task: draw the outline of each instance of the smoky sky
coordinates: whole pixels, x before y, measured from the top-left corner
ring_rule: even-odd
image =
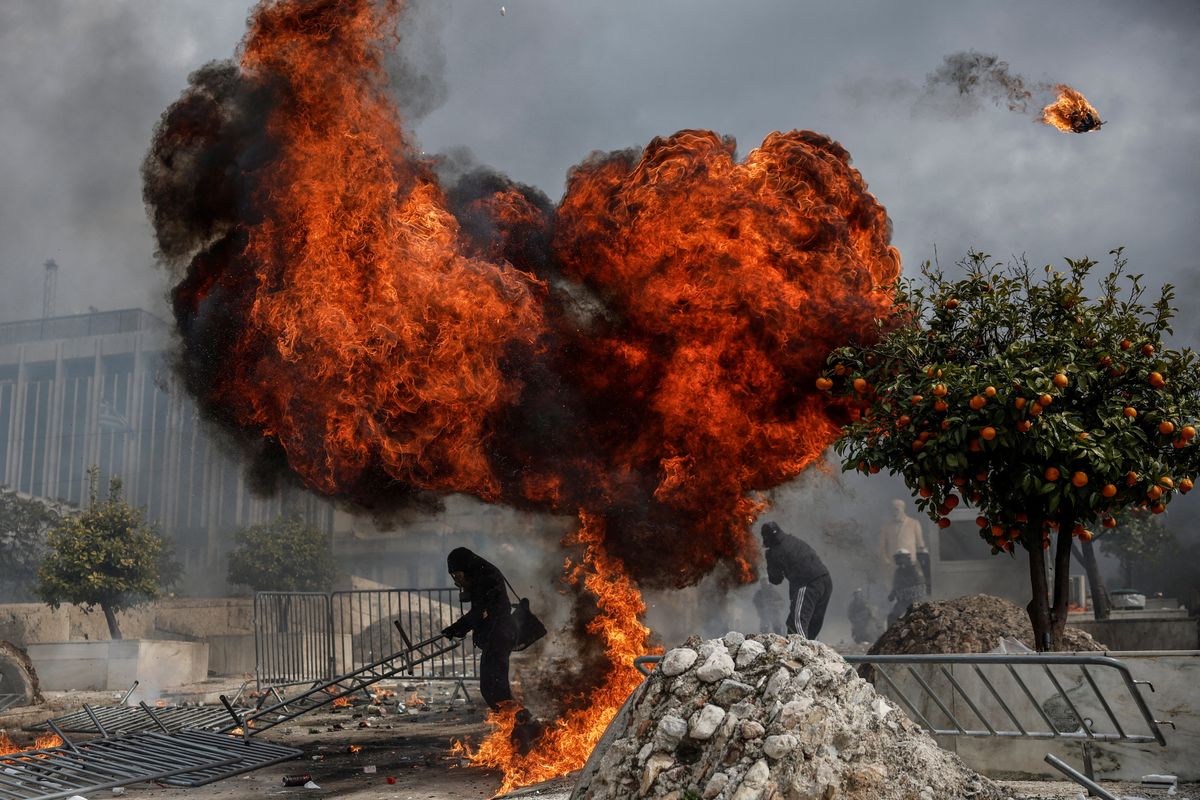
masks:
[[[426,3],[403,33],[404,53],[389,65],[422,148],[430,152],[462,152],[558,199],[568,170],[592,151],[644,146],[652,137],[699,126],[736,137],[743,154],[774,129],[811,128],[841,141],[889,214],[908,275],[934,253],[948,266],[973,247],[1002,259],[1023,254],[1037,264],[1086,255],[1103,261],[1111,248],[1124,244],[1133,269],[1179,286],[1180,343],[1200,346],[1200,158],[1200,4],[1193,2],[935,2],[931,0],[797,3],[793,0],[502,0],[459,0]],[[142,202],[139,168],[157,119],[187,84],[187,74],[211,60],[230,58],[244,33],[249,0],[8,0],[0,4],[0,321],[38,316],[44,259],[59,262],[58,313],[140,306],[165,313],[163,273],[154,264],[154,245]],[[927,79],[951,53],[992,53],[1032,85],[1065,82],[1087,94],[1107,123],[1102,131],[1079,135],[1059,133],[990,101],[955,105],[921,100]]]

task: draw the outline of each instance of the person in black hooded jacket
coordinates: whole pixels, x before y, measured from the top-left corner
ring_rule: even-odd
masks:
[[[468,549],[459,547],[451,551],[447,559],[448,572],[461,591],[461,598],[470,604],[469,610],[458,620],[442,630],[443,635],[453,638],[462,638],[473,632],[473,642],[480,651],[480,691],[485,701],[492,710],[499,710],[502,703],[513,699],[509,682],[509,660],[515,633],[511,619],[511,608],[504,577],[497,567]]]
[[[766,551],[768,579],[772,584],[780,584],[786,579],[788,583],[789,607],[786,623],[788,634],[800,633],[810,639],[815,639],[820,631],[832,590],[832,581],[826,567],[811,546],[794,536],[787,534],[773,521],[762,524],[760,531]]]

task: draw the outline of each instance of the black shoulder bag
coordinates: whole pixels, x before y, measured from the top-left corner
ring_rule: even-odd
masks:
[[[505,576],[501,573],[506,585],[514,597],[518,597],[518,602],[511,604],[511,620],[513,624],[514,632],[512,651],[522,651],[543,637],[547,632],[543,623],[531,610],[528,598],[519,596]]]

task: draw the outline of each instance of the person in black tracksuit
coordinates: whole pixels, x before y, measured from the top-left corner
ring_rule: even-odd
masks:
[[[504,577],[497,567],[471,551],[461,547],[450,551],[447,560],[448,571],[461,591],[462,599],[470,603],[470,609],[459,619],[442,630],[443,635],[453,638],[461,638],[473,632],[473,642],[480,650],[480,691],[485,701],[492,710],[499,710],[502,703],[513,699],[509,681],[509,660],[513,645],[515,633],[511,619],[511,608]]]
[[[766,522],[760,530],[766,552],[768,580],[773,584],[781,584],[786,577],[790,602],[786,625],[788,633],[799,633],[810,639],[815,639],[820,632],[832,589],[832,582],[828,570],[811,546],[794,536],[787,534],[774,522]]]

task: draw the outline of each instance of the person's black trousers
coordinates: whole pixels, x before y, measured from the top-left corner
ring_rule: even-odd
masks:
[[[509,665],[512,646],[512,633],[503,629],[492,632],[488,642],[480,647],[481,652],[479,664],[480,684],[480,691],[485,701],[492,710],[499,710],[501,702],[513,700],[509,679]]]
[[[825,574],[804,585],[795,587],[791,594],[791,601],[787,621],[787,629],[790,634],[800,633],[810,639],[815,639],[820,632],[832,590],[832,581],[829,575]]]

